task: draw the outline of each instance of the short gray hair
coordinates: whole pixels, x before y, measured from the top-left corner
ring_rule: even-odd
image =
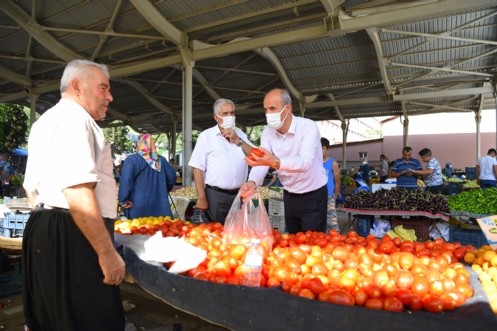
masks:
[[[61,80],[60,86],[60,90],[61,94],[65,92],[69,87],[72,80],[78,78],[84,78],[90,74],[90,69],[95,68],[99,69],[106,74],[109,79],[109,71],[107,65],[97,63],[87,60],[80,59],[76,59],[69,62],[66,66],[63,73]]]
[[[214,114],[219,114],[220,110],[220,107],[225,104],[228,104],[232,105],[234,111],[235,109],[235,105],[232,100],[226,99],[219,99],[215,101],[213,108]]]

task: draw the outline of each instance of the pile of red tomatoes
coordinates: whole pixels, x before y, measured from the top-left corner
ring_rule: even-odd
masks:
[[[295,234],[284,234],[274,231],[274,244],[272,249],[266,246],[266,253],[261,286],[270,287],[279,287],[285,292],[305,298],[352,306],[362,306],[373,309],[381,309],[390,311],[417,310],[424,310],[436,313],[454,309],[462,304],[474,294],[470,282],[469,269],[461,262],[466,252],[476,250],[473,246],[463,246],[458,243],[449,243],[440,238],[433,241],[421,242],[402,241],[399,237],[392,239],[386,236],[380,240],[372,236],[363,237],[352,231],[345,236],[334,231],[326,233],[306,231]],[[205,249],[208,253],[206,260],[196,268],[186,272],[188,276],[213,282],[240,285],[243,279],[244,269],[243,263],[246,247],[240,244],[226,245],[222,239],[222,225],[217,222],[193,227],[186,235],[186,240],[194,245]]]

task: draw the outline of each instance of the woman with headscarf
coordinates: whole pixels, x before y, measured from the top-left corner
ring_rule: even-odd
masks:
[[[136,153],[127,157],[123,164],[119,188],[118,198],[125,216],[129,219],[151,216],[172,216],[168,196],[174,185],[176,180],[176,173],[173,167],[169,164],[165,158],[157,154],[154,139],[148,134],[143,134],[136,143]]]

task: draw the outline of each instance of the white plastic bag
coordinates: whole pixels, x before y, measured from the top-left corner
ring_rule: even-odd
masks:
[[[265,243],[268,249],[272,248],[273,240],[272,228],[269,219],[262,197],[260,193],[255,193],[252,198],[242,203],[240,196],[237,195],[227,216],[224,227],[223,236],[223,240],[225,244],[243,244],[248,247],[254,238],[260,239],[261,243]],[[254,205],[254,200],[258,202]]]
[[[371,228],[370,233],[371,234],[377,238],[381,238],[391,229],[391,225],[389,221],[388,220],[380,219],[375,219]]]

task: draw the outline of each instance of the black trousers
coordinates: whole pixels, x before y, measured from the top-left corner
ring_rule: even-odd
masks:
[[[227,193],[214,190],[208,187],[207,186],[205,191],[208,203],[208,210],[214,221],[224,224],[227,216],[236,197],[238,193]]]
[[[41,208],[33,211],[26,225],[23,236],[22,265],[22,293],[26,325],[33,331],[124,331],[124,314],[119,287],[103,284],[103,274],[99,265],[97,255],[87,240],[78,228],[67,210],[59,209],[45,209]]]
[[[327,206],[327,194],[328,196],[327,185],[313,191],[301,194],[295,194],[284,191],[284,207],[286,228],[289,233],[293,234],[302,231],[310,230],[315,231],[326,232]]]

